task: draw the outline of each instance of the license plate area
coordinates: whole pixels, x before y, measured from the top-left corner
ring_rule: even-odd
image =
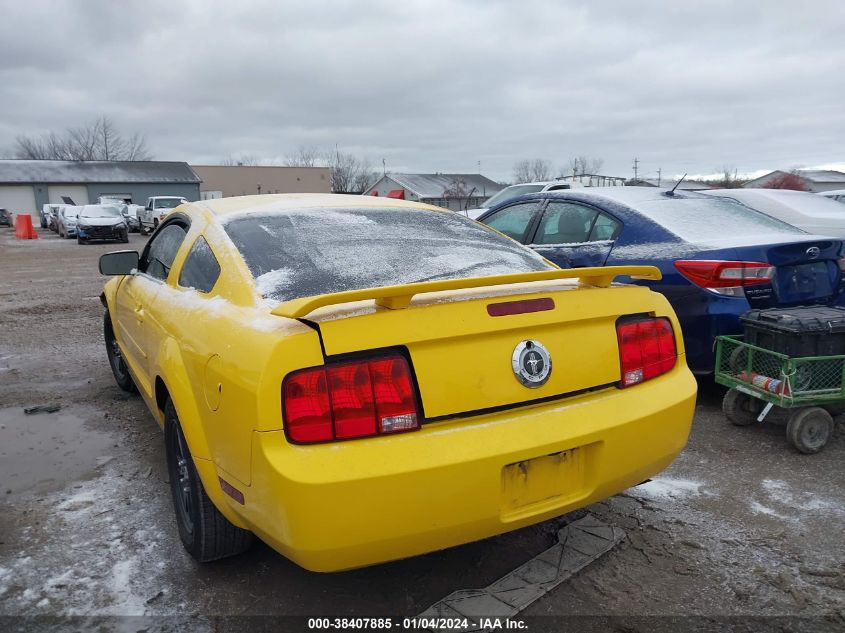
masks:
[[[774,287],[779,303],[788,303],[826,298],[832,294],[834,289],[831,280],[828,263],[824,261],[786,266],[779,266],[776,271]]]
[[[546,455],[506,465],[501,470],[501,514],[503,521],[512,520],[572,502],[587,495],[587,477],[588,457],[595,445],[588,445]]]

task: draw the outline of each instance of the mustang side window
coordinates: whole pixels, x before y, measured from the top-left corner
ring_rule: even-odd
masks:
[[[220,275],[221,269],[219,264],[210,247],[204,237],[200,236],[194,243],[181,270],[179,278],[179,286],[191,288],[203,293],[207,293],[211,291]]]
[[[525,237],[528,227],[537,208],[537,203],[531,202],[529,203],[517,204],[503,209],[492,216],[484,220],[485,224],[495,229],[513,239],[521,242]]]
[[[139,270],[157,279],[166,280],[178,250],[186,236],[186,230],[183,226],[174,223],[167,226],[151,239],[139,265]]]
[[[551,202],[545,212],[538,228],[534,243],[546,245],[557,244],[581,243],[588,241],[591,230],[598,214],[596,210],[581,205],[568,202]]]

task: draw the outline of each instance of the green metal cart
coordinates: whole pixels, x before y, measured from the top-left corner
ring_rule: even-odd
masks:
[[[719,336],[716,342],[716,382],[730,388],[723,400],[723,412],[734,425],[745,426],[762,421],[774,406],[791,410],[786,431],[788,440],[802,453],[816,453],[825,446],[833,434],[834,424],[831,412],[845,402],[845,356],[792,357],[745,343],[742,336]]]

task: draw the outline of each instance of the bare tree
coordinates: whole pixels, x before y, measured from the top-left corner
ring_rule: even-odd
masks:
[[[68,129],[62,134],[50,132],[39,137],[21,135],[16,138],[15,152],[16,158],[64,160],[118,160],[122,161],[131,160],[141,161],[151,159],[151,155],[147,147],[145,138],[139,132],[127,137],[123,135],[108,116],[104,115],[83,126]]]
[[[358,172],[353,179],[353,191],[362,193],[377,181],[379,177],[377,172],[370,161],[368,157],[365,157],[360,160]]]
[[[584,155],[580,155],[569,159],[564,167],[560,170],[562,176],[572,176],[573,178],[588,174],[598,174],[603,166],[604,160],[600,158],[595,158]]]
[[[319,150],[316,146],[300,146],[294,154],[287,156],[284,162],[284,166],[295,167],[309,167],[320,166],[324,159],[324,153]]]
[[[336,150],[326,154],[325,159],[330,169],[332,191],[336,193],[361,193],[376,181],[378,177],[377,173],[373,168],[368,158],[360,159],[352,154],[347,153]]]
[[[221,165],[226,166],[257,166],[262,164],[261,160],[251,154],[241,154],[234,156],[230,154],[221,161]]]
[[[535,181],[543,181],[551,179],[552,175],[552,166],[549,160],[536,158],[532,162],[532,176]]]
[[[513,167],[514,183],[519,184],[531,181],[531,161],[527,159],[523,159],[516,162]]]
[[[470,197],[474,190],[474,188],[470,190],[465,180],[456,178],[452,180],[446,188],[444,188],[443,195],[444,199],[446,199],[448,204],[448,200],[453,199],[457,200],[457,205],[459,211],[465,204],[462,205],[462,200],[466,201]]]
[[[715,178],[704,180],[706,184],[720,188],[740,188],[748,182],[748,179],[739,177],[736,167],[726,165],[718,169],[719,175]]]
[[[551,162],[545,159],[537,158],[533,159],[523,159],[516,162],[513,167],[514,179],[516,184],[528,182],[549,180],[551,178],[552,170]]]

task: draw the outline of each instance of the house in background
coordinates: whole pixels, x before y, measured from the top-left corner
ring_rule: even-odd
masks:
[[[36,220],[40,217],[38,211],[46,203],[62,203],[66,196],[78,206],[96,202],[100,196],[112,196],[130,200],[134,203],[144,205],[150,196],[180,196],[192,201],[200,199],[200,177],[184,162],[154,161],[74,161],[6,159],[0,161],[0,206],[15,214],[28,213]]]
[[[423,202],[456,211],[481,207],[486,200],[503,189],[504,185],[499,184],[480,174],[422,174],[390,173],[385,175],[362,194]]]
[[[785,171],[777,170],[747,182],[743,186],[747,188],[764,188],[774,181],[776,182],[792,175],[796,176],[807,191],[815,193],[845,188],[845,173],[831,170],[803,170]]]

